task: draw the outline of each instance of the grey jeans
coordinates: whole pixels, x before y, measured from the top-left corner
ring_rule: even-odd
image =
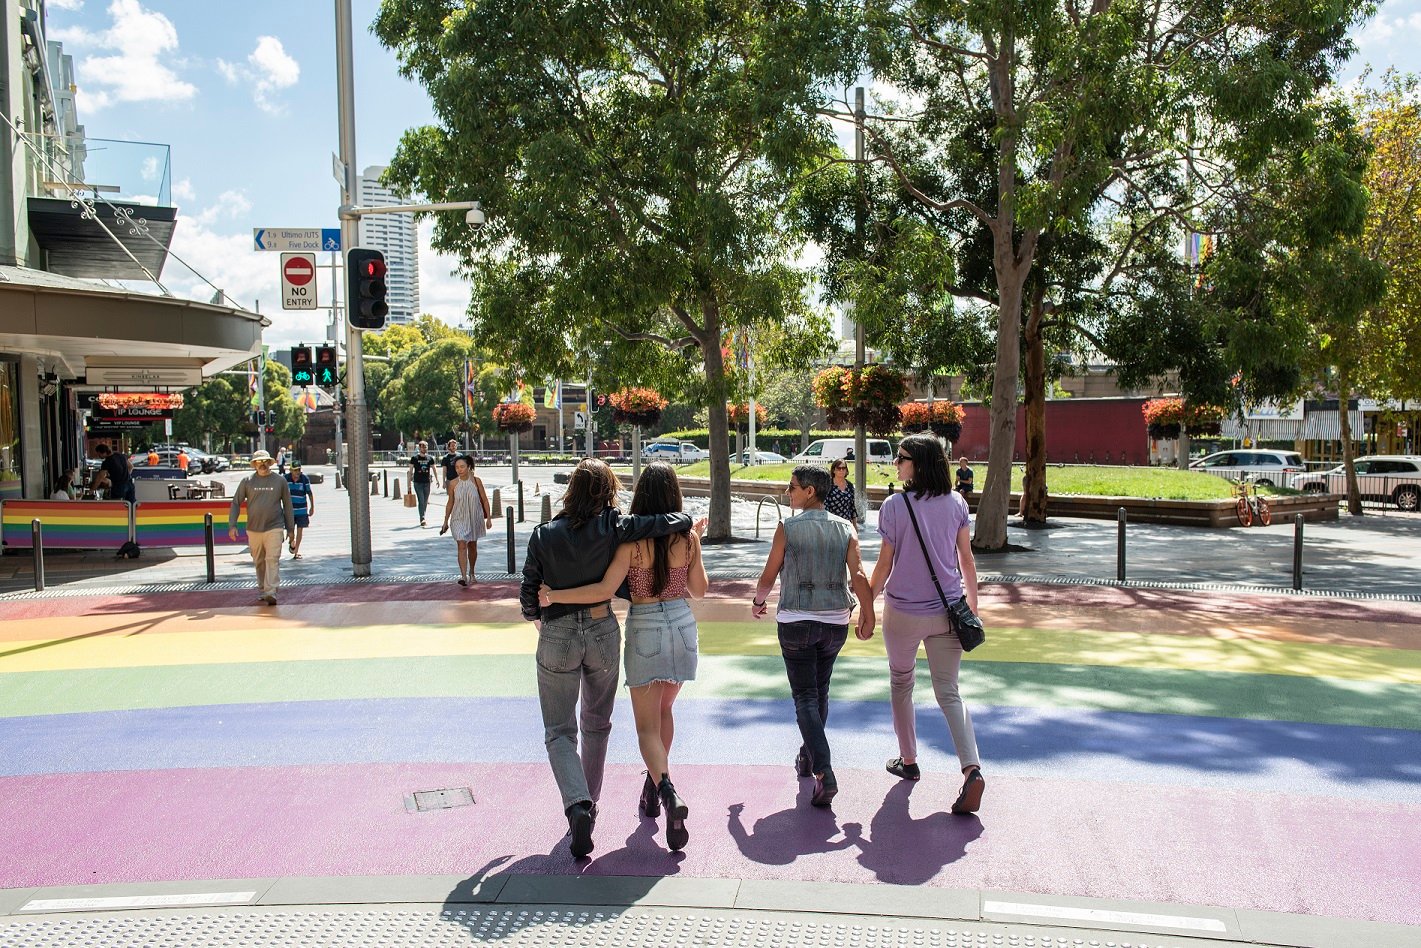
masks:
[[[542,622],[536,653],[538,690],[545,731],[545,745],[564,808],[585,800],[596,802],[600,795],[614,703],[618,687],[621,630],[614,614],[592,619],[584,610]],[[579,697],[581,702],[580,729],[578,711]]]

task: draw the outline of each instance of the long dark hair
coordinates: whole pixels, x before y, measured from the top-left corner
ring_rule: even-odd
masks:
[[[646,465],[637,483],[631,504],[631,515],[648,515],[674,513],[682,510],[683,500],[678,478],[673,467],[669,463],[658,461]],[[652,595],[659,596],[669,581],[669,557],[671,536],[662,536],[653,539],[654,553],[652,571]]]
[[[616,476],[604,461],[592,458],[585,458],[579,462],[569,479],[568,487],[563,499],[563,507],[558,516],[568,518],[573,529],[577,529],[600,516],[605,509],[616,506],[620,484]]]
[[[914,434],[906,437],[899,443],[898,450],[912,457],[913,469],[912,479],[904,483],[904,489],[913,491],[917,499],[951,493],[951,475],[948,460],[942,443],[934,436],[927,434]]]

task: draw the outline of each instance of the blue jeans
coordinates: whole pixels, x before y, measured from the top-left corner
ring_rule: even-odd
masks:
[[[414,481],[412,485],[417,498],[419,519],[423,522],[426,518],[426,513],[431,485],[429,481]]]
[[[564,808],[585,800],[596,802],[600,795],[614,703],[618,686],[621,637],[618,621],[605,604],[591,611],[608,611],[604,617],[592,618],[585,609],[542,622],[536,653],[538,691],[545,732],[545,745]],[[578,716],[579,697],[581,701],[580,730]]]
[[[848,626],[844,624],[831,624],[815,621],[797,621],[778,625],[780,645],[804,747],[809,751],[814,773],[821,773],[831,768],[831,754],[825,731],[828,712],[828,691],[834,663],[847,638]]]

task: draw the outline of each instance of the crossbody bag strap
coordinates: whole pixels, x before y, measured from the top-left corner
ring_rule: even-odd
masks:
[[[923,537],[907,491],[905,490],[902,495],[916,536],[921,548],[931,577],[940,599],[946,610],[951,608],[942,589],[934,568],[932,558]],[[954,543],[954,555],[956,563],[956,551]]]

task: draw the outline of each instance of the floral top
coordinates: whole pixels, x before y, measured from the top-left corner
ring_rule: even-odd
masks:
[[[828,512],[854,523],[858,523],[854,485],[850,482],[846,482],[846,487],[841,489],[832,483],[825,501],[824,508]]]

